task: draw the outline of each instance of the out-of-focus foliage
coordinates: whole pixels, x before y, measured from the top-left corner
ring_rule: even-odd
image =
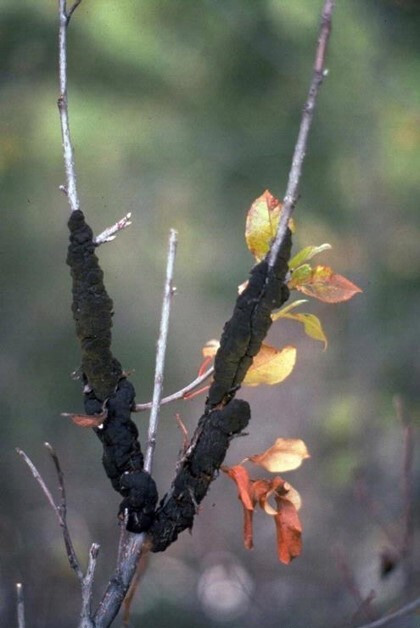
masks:
[[[134,608],[134,625],[208,628],[222,623],[226,628],[287,625],[293,628],[342,624],[355,610],[334,558],[331,538],[348,550],[348,560],[364,593],[376,589],[378,609],[402,598],[401,573],[397,570],[385,580],[379,578],[383,537],[353,498],[353,469],[362,466],[389,525],[398,526],[401,440],[391,401],[395,392],[403,395],[414,418],[418,409],[419,356],[414,344],[418,337],[420,238],[418,204],[419,142],[420,8],[417,0],[357,0],[337,3],[328,58],[329,75],[320,93],[295,217],[297,224],[294,253],[310,243],[332,243],[322,261],[359,284],[364,293],[349,303],[333,306],[314,301],[311,311],[322,319],[330,345],[325,354],[290,321],[273,327],[268,342],[280,347],[291,341],[299,347],[295,371],[279,388],[246,388],[240,393],[253,404],[249,438],[235,440],[227,464],[263,449],[279,435],[303,438],[313,456],[299,472],[305,545],[300,559],[284,570],[271,549],[272,523],[262,521],[256,532],[258,552],[244,553],[237,530],[241,520],[223,481],[216,481],[190,536],[186,534],[163,556],[154,556]],[[173,309],[164,393],[173,392],[194,378],[197,354],[205,338],[218,336],[232,309],[237,287],[254,261],[242,244],[244,215],[260,189],[282,197],[312,66],[321,0],[84,0],[72,19],[69,41],[69,102],[82,206],[97,233],[131,210],[134,225],[98,251],[115,309],[114,352],[126,369],[135,369],[138,402],[150,400],[168,229],[175,226],[180,232],[176,274],[178,292]],[[24,582],[30,627],[75,626],[79,605],[77,585],[65,559],[59,528],[44,498],[13,449],[18,445],[31,455],[53,488],[56,480],[41,443],[50,441],[59,453],[67,478],[70,522],[78,551],[85,556],[92,540],[102,545],[96,583],[99,592],[111,571],[117,549],[117,496],[112,492],[101,468],[99,444],[94,435],[71,424],[60,412],[82,412],[80,385],[69,377],[80,361],[70,313],[70,279],[65,263],[67,203],[57,187],[64,182],[57,108],[57,15],[54,1],[2,0],[0,10],[1,331],[1,529],[0,613],[2,625],[14,625],[13,587],[16,580]],[[172,415],[178,411],[190,431],[202,411],[202,398],[163,409],[155,469],[160,491],[167,488],[182,440]],[[145,420],[141,414],[137,421],[144,440]],[[408,618],[405,628],[417,625]]]

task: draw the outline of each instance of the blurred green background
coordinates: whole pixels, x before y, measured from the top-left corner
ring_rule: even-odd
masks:
[[[380,554],[389,541],[354,495],[354,471],[360,468],[380,515],[396,537],[401,539],[403,436],[392,405],[393,395],[401,394],[413,422],[419,409],[420,363],[418,349],[420,238],[418,207],[420,156],[420,6],[416,0],[338,0],[327,65],[330,72],[320,94],[296,212],[295,251],[306,245],[330,242],[334,248],[319,259],[361,286],[364,292],[348,303],[333,306],[312,301],[309,310],[321,318],[330,343],[326,353],[292,321],[275,324],[268,339],[278,346],[292,342],[299,348],[295,372],[281,386],[240,391],[254,409],[248,437],[233,442],[226,461],[231,464],[268,447],[277,436],[304,438],[313,456],[301,469],[286,475],[303,497],[304,553],[289,568],[277,563],[273,522],[264,514],[256,516],[255,550],[242,549],[242,514],[233,484],[222,476],[213,486],[190,535],[186,533],[164,555],[154,555],[133,606],[133,627],[320,627],[346,624],[357,609],[343,572],[350,569],[363,597],[376,590],[374,608],[379,613],[413,596],[417,575],[408,582],[401,564],[385,578],[380,578]],[[99,251],[109,291],[115,302],[114,352],[126,369],[133,369],[138,401],[150,400],[169,227],[179,229],[176,283],[178,291],[172,312],[164,392],[176,391],[194,378],[204,342],[218,336],[231,312],[237,289],[253,263],[243,238],[246,210],[265,188],[282,197],[303,105],[309,84],[322,1],[311,0],[84,0],[71,22],[69,41],[69,102],[81,204],[96,234],[131,210],[133,226]],[[56,447],[66,474],[71,528],[80,555],[86,557],[91,541],[102,544],[96,579],[97,600],[114,566],[118,536],[116,514],[119,500],[103,474],[97,437],[62,418],[60,412],[82,410],[80,385],[69,377],[80,361],[70,311],[70,279],[66,262],[68,206],[58,187],[64,180],[57,101],[57,4],[48,0],[2,0],[0,12],[1,331],[1,510],[0,617],[2,626],[15,626],[14,585],[24,582],[28,627],[76,626],[80,603],[77,582],[67,563],[57,522],[45,499],[14,448],[20,446],[33,458],[53,490],[57,482],[42,442],[49,441]],[[162,494],[168,486],[182,442],[173,415],[175,411],[192,431],[203,408],[203,397],[163,409],[154,470]],[[407,619],[394,627],[415,628],[419,619]],[[139,414],[137,421],[144,439],[147,417]]]

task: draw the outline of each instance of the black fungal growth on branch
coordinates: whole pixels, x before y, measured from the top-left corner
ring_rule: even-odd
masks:
[[[92,231],[85,221],[83,213],[79,210],[72,212],[69,222],[70,240],[67,259],[73,280],[73,297],[72,310],[82,351],[82,368],[85,390],[84,400],[86,414],[99,415],[105,410],[106,417],[100,428],[94,429],[103,446],[103,465],[114,489],[124,497],[119,510],[127,520],[127,528],[142,532],[150,527],[158,497],[155,484],[149,473],[143,470],[143,456],[138,438],[138,429],[130,417],[134,403],[135,393],[133,385],[124,377],[120,363],[111,353],[112,302],[103,283],[103,274],[96,255]]]
[[[211,483],[224,460],[231,439],[241,433],[248,423],[250,418],[250,411],[249,404],[242,400],[232,400],[223,410],[215,410],[203,415],[199,422],[188,451],[184,457],[170,490],[161,503],[156,513],[154,521],[148,533],[152,543],[152,552],[164,551],[173,542],[183,530],[192,528],[194,516],[197,512],[198,506],[205,496]]]
[[[232,399],[241,384],[254,357],[258,352],[272,322],[271,313],[289,299],[289,290],[286,283],[291,247],[291,231],[287,230],[285,240],[281,247],[274,267],[270,269],[266,259],[252,269],[250,279],[246,289],[237,299],[232,317],[225,325],[215,363],[214,379],[209,392],[205,413],[201,418],[193,437],[192,442],[168,493],[162,500],[153,523],[148,533],[152,542],[152,552],[164,551],[168,545],[175,541],[179,533],[192,527],[198,505],[206,494],[213,479],[223,461],[232,438],[240,434],[250,421],[250,409],[247,401]]]
[[[247,287],[237,299],[232,317],[225,325],[221,339],[220,347],[216,355],[214,377],[207,399],[207,408],[211,409],[220,405],[225,405],[234,395],[236,391],[240,386],[272,323],[271,314],[273,310],[278,308],[289,299],[289,290],[286,284],[286,278],[292,245],[291,238],[291,233],[288,228],[285,238],[281,246],[274,267],[269,268],[267,258],[259,263],[252,269]]]
[[[72,212],[68,224],[70,232],[70,242],[67,258],[67,262],[71,269],[71,274],[73,282],[72,291],[73,296],[72,309],[73,315],[76,325],[76,333],[81,345],[82,357],[81,369],[89,385],[94,391],[97,398],[104,401],[113,393],[122,374],[121,364],[113,356],[111,352],[111,335],[113,304],[106,291],[103,281],[103,273],[99,265],[98,259],[95,253],[92,230],[85,221],[82,211],[78,210]]]
[[[189,448],[183,458],[171,487],[156,510],[158,496],[154,480],[143,468],[143,456],[138,438],[138,430],[131,418],[135,395],[134,387],[126,378],[118,361],[111,352],[112,302],[103,284],[103,274],[96,255],[92,232],[81,211],[73,211],[69,221],[70,241],[67,261],[70,266],[73,280],[73,299],[72,310],[82,351],[82,369],[85,386],[85,410],[88,415],[105,415],[103,423],[95,431],[103,446],[103,465],[114,489],[124,497],[119,512],[125,517],[128,531],[139,533],[147,530],[153,552],[164,551],[184,529],[191,529],[198,506],[204,498],[224,459],[231,440],[245,429],[250,419],[249,403],[234,397],[263,341],[271,324],[271,313],[288,299],[289,293],[286,283],[291,246],[291,234],[288,230],[274,267],[270,269],[266,259],[253,267],[247,287],[237,300],[232,317],[225,325],[215,363],[214,380],[210,389],[204,414],[200,420]]]

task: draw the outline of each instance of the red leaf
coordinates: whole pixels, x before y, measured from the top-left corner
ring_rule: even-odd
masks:
[[[319,265],[312,269],[308,276],[302,276],[300,279],[297,274],[295,282],[293,276],[289,287],[293,287],[307,295],[328,303],[336,303],[346,301],[350,299],[356,294],[362,292],[359,287],[343,276],[334,273],[330,267]],[[299,269],[295,271],[298,273]]]

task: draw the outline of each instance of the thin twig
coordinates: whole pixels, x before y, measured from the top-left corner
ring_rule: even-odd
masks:
[[[66,192],[71,211],[77,211],[80,207],[76,182],[74,154],[71,138],[68,109],[67,82],[67,32],[70,19],[79,4],[81,0],[77,0],[67,14],[67,0],[59,0],[59,88],[60,92],[57,104],[59,110],[62,138],[63,153],[66,177]]]
[[[71,538],[67,523],[67,504],[65,487],[64,482],[64,474],[61,468],[58,456],[52,446],[47,442],[44,443],[52,459],[56,469],[58,479],[59,489],[61,497],[61,503],[57,508],[61,516],[59,520],[62,531],[64,541],[69,562],[71,567],[75,572],[80,582],[83,580],[83,573],[74,548]]]
[[[359,626],[356,628],[380,628],[386,625],[392,621],[408,615],[413,613],[420,608],[420,598],[418,598],[413,601],[402,607],[398,610],[370,623]]]
[[[119,559],[114,576],[110,579],[107,589],[97,610],[94,617],[95,628],[104,628],[109,626],[117,614],[136,571],[140,555],[148,549],[145,545],[145,533],[137,534],[126,533],[120,544],[119,553]],[[157,347],[154,386],[151,414],[149,420],[148,439],[146,451],[144,469],[150,473],[151,471],[156,440],[156,436],[162,392],[164,366],[171,304],[174,291],[173,284],[174,265],[177,245],[177,232],[172,229],[169,237],[166,275],[160,325],[160,329]]]
[[[82,0],[75,0],[74,4],[72,6],[68,12],[67,19],[67,24],[69,23],[72,16],[75,11],[80,4],[81,4]]]
[[[298,192],[304,158],[306,153],[308,138],[319,89],[326,74],[324,67],[328,41],[331,31],[331,23],[335,0],[325,0],[322,13],[321,26],[318,41],[312,79],[307,99],[304,107],[297,141],[295,147],[285,196],[283,202],[283,208],[275,239],[271,246],[268,261],[269,267],[273,267],[286,234],[288,223],[298,199]]]
[[[186,394],[187,394],[193,390],[213,374],[214,370],[213,366],[206,371],[186,386],[178,391],[168,396],[161,399],[160,405],[162,406],[170,403],[184,398]],[[152,405],[152,402],[145,403],[140,403],[135,405],[135,411],[139,412],[151,409]]]
[[[57,456],[55,452],[49,443],[44,443],[53,459],[57,471],[61,496],[61,505],[57,506],[53,497],[41,475],[34,464],[24,451],[18,448],[16,450],[18,454],[22,457],[34,476],[55,513],[62,531],[63,537],[70,566],[75,572],[80,582],[83,580],[83,573],[72,542],[66,520],[66,512],[65,491],[63,481],[63,476]]]
[[[173,293],[173,282],[174,266],[177,244],[177,232],[171,228],[169,240],[166,274],[161,316],[159,336],[157,344],[156,362],[153,395],[151,411],[149,422],[148,437],[144,466],[145,470],[151,473],[156,442],[156,438],[159,416],[159,411],[162,395],[165,358],[167,343],[169,320],[170,311]]]
[[[107,228],[97,236],[94,239],[94,244],[98,246],[101,244],[109,242],[115,239],[118,232],[128,227],[132,224],[131,219],[132,214],[129,211],[125,216],[110,227]]]
[[[17,622],[18,628],[25,628],[25,619],[24,604],[23,585],[20,583],[16,583],[17,606]]]

